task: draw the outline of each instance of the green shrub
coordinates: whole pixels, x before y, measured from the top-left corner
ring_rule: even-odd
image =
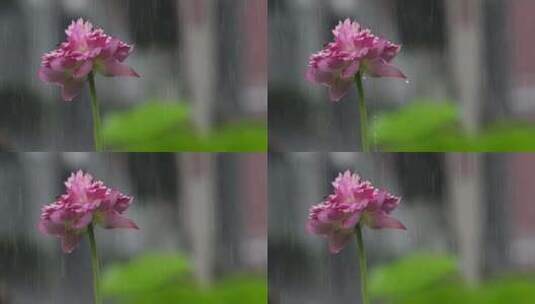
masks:
[[[422,99],[418,99],[394,112],[380,114],[370,128],[370,138],[378,150],[405,152],[480,152],[533,151],[535,147],[535,125],[529,123],[514,121],[505,121],[497,122],[484,129],[478,134],[470,135],[461,128],[458,105],[448,101],[437,101]]]
[[[199,134],[194,128],[190,118],[191,112],[185,103],[175,102],[150,101],[127,111],[108,115],[104,121],[102,133],[104,144],[110,149],[116,151],[136,151],[140,152],[163,151],[179,151],[230,152],[235,151],[244,152],[267,151],[267,126],[265,122],[245,120],[223,124],[215,127],[211,133],[206,135]]]
[[[265,278],[250,274],[234,275],[222,278],[209,288],[203,288],[197,284],[191,272],[188,260],[181,255],[154,253],[136,258],[126,263],[119,263],[112,265],[105,270],[103,277],[103,294],[121,304],[170,304],[195,303],[218,304],[265,304],[267,297],[267,282]]]
[[[535,298],[535,279],[531,276],[523,276],[515,275],[490,280],[482,283],[477,287],[471,287],[459,276],[455,258],[448,256],[444,256],[421,253],[417,253],[403,258],[390,264],[378,267],[372,271],[370,278],[370,292],[372,297],[377,303],[394,304],[454,304],[458,303],[475,304],[531,304]]]

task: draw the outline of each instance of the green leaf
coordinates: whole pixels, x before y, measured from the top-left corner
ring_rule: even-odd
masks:
[[[160,102],[150,102],[125,112],[109,115],[105,121],[103,131],[103,138],[105,145],[115,151],[158,152],[183,151],[224,152],[256,152],[267,151],[267,126],[265,122],[253,121],[239,121],[216,126],[211,134],[201,135],[195,130],[190,120],[188,107],[184,103]]]
[[[503,278],[496,280],[494,280],[486,284],[479,290],[478,295],[480,299],[480,303],[491,304],[507,304],[511,303],[520,304],[531,304],[535,298],[535,281],[533,278],[523,277],[511,277],[507,278]]]
[[[102,136],[105,144],[109,146],[117,146],[133,144],[155,139],[165,135],[168,132],[172,132],[174,128],[187,122],[189,114],[189,109],[184,103],[174,102],[165,102],[151,101],[138,106],[131,110],[123,112],[110,114],[106,118],[104,122],[104,127],[102,131]]]
[[[224,152],[239,151],[244,152],[267,151],[267,128],[266,123],[250,121],[242,121],[225,125],[211,135],[206,142],[207,151],[220,152]]]
[[[371,126],[370,137],[373,143],[385,151],[410,152],[518,152],[535,150],[535,125],[526,122],[512,121],[499,122],[489,126],[478,134],[468,135],[460,126],[459,110],[455,104],[445,101],[439,102],[421,99],[413,102],[395,112],[381,114]]]
[[[458,303],[481,304],[531,304],[535,298],[535,276],[529,275],[503,277],[485,282],[478,286],[471,287],[457,274],[456,261],[453,257],[421,253],[417,253],[401,259],[388,265],[376,268],[371,274],[370,289],[372,296],[376,299],[381,299],[382,303],[395,304],[447,304]]]
[[[400,148],[406,147],[410,151],[414,146],[418,150],[425,150],[437,146],[448,146],[455,143],[450,140],[443,141],[444,137],[451,137],[460,134],[458,115],[458,109],[453,103],[446,101],[439,102],[420,99],[402,107],[399,111],[380,115],[372,124],[370,130],[370,137],[375,144],[382,146]]]
[[[413,293],[408,294],[403,297],[395,298],[394,297],[387,303],[398,304],[455,304],[459,303],[474,304],[484,304],[480,299],[477,291],[466,287],[462,280],[458,279],[450,281],[441,284],[437,284]],[[419,270],[424,272],[424,269]]]
[[[187,259],[182,256],[175,254],[169,254],[155,253],[142,256],[134,259],[126,263],[115,264],[106,269],[103,275],[103,292],[105,295],[112,296],[133,294],[137,294],[159,289],[166,284],[183,278],[189,275],[190,269]]]
[[[385,266],[381,266],[374,269],[370,276],[370,292],[372,297],[387,297],[396,298],[418,292],[426,288],[439,281],[455,275],[457,271],[456,259],[452,257],[447,256],[423,253],[416,253]]]
[[[268,291],[266,279],[255,276],[247,275],[236,275],[223,280],[215,285],[213,294],[216,299],[218,304],[265,304],[266,302]]]
[[[178,254],[154,253],[144,255],[125,263],[120,263],[109,266],[105,271],[103,277],[103,294],[114,299],[114,303],[127,304],[181,303],[232,304],[265,304],[267,297],[267,282],[265,277],[249,274],[234,275],[218,281],[211,287],[200,287],[192,275],[187,259]]]
[[[483,152],[487,151],[500,152],[520,152],[524,151],[527,152],[535,150],[535,126],[526,123],[516,122],[501,122],[491,127],[476,138],[474,140],[474,144],[475,150]]]

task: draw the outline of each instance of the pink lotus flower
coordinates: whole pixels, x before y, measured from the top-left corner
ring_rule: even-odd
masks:
[[[355,232],[356,225],[360,223],[368,226],[373,229],[383,229],[387,228],[400,229],[406,230],[404,225],[396,219],[388,215],[400,204],[400,198],[393,195],[385,191],[374,188],[370,182],[361,180],[360,176],[353,174],[348,170],[344,173],[339,175],[332,184],[334,188],[334,193],[328,196],[325,201],[311,208],[307,225],[307,229],[310,233],[319,235],[327,238],[329,242],[329,248],[331,253],[337,253],[341,251],[351,239]]]
[[[132,202],[133,198],[125,195],[118,191],[109,188],[100,181],[94,180],[91,175],[79,171],[72,174],[65,183],[66,189],[66,194],[61,195],[56,201],[43,207],[39,225],[37,226],[42,233],[55,236],[61,239],[62,243],[62,248],[65,253],[70,253],[75,249],[83,235],[91,223],[98,224],[107,229],[120,228],[126,228],[139,229],[133,221],[121,215],[129,207]]]
[[[385,39],[373,35],[369,29],[362,28],[359,23],[347,19],[343,22],[340,22],[333,31],[335,42],[328,43],[323,50],[311,56],[306,76],[309,81],[329,87],[330,99],[333,101],[338,101],[347,94],[353,82],[355,76],[359,71],[364,74],[374,77],[390,77],[406,79],[406,76],[397,68],[390,63],[399,52],[401,47]]]
[[[41,67],[38,72],[39,77],[42,81],[58,85],[62,87],[62,96],[65,101],[70,101],[78,95],[87,77],[90,72],[97,72],[105,76],[127,76],[140,77],[134,70],[123,63],[133,50],[133,46],[127,44],[115,38],[109,36],[101,29],[94,29],[92,24],[80,18],[69,26],[65,32],[67,36],[67,41],[60,44],[59,48],[46,54],[42,58],[42,62]]]

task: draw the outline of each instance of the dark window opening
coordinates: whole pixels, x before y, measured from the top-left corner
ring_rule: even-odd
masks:
[[[396,14],[401,37],[404,45],[408,47],[422,47],[442,49],[445,47],[445,5],[443,0],[412,0],[410,1],[395,1]]]
[[[129,20],[129,24],[132,35],[137,47],[148,47],[155,46],[171,48],[176,48],[178,44],[178,26],[177,1],[171,0],[160,0],[156,1],[138,0],[130,0],[128,4]]]

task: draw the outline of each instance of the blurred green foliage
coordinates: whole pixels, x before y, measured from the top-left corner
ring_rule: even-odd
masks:
[[[460,126],[460,111],[455,103],[448,101],[439,101],[419,99],[400,109],[398,111],[379,115],[370,127],[370,137],[378,150],[404,152],[500,152],[533,151],[535,147],[535,125],[527,123],[514,121],[504,121],[489,126],[478,134],[470,135]]]
[[[209,288],[202,288],[198,286],[192,275],[188,260],[183,256],[176,254],[153,253],[136,258],[127,263],[114,264],[106,269],[103,276],[103,291],[104,295],[115,300],[118,304],[167,304],[196,303],[219,304],[267,304],[267,282],[265,278],[249,274],[234,275],[222,279]]]
[[[455,258],[447,256],[439,256],[431,254],[422,253],[414,254],[387,266],[375,268],[370,278],[370,294],[373,296],[386,296],[396,298],[409,294],[415,290],[427,288],[426,287],[438,282],[445,277],[457,274],[457,268]],[[425,271],[414,271],[416,268]]]
[[[265,122],[253,121],[240,121],[217,126],[211,134],[202,136],[196,132],[190,118],[191,111],[185,103],[173,102],[150,101],[125,112],[109,114],[104,121],[102,136],[105,144],[108,149],[116,151],[132,151],[147,152],[182,151],[230,152],[234,151],[241,152],[267,151],[267,126]]]
[[[178,124],[185,123],[188,119],[190,113],[188,108],[182,103],[160,102],[147,102],[129,111],[111,114],[106,117],[105,124],[103,131],[103,136],[108,144],[126,145],[140,141],[157,137],[166,132],[172,131]]]
[[[114,264],[107,268],[103,280],[103,289],[106,294],[114,296],[133,293],[144,292],[155,290],[177,278],[180,278],[190,273],[190,268],[185,257],[175,254],[148,254],[133,260],[129,263],[123,264]]]
[[[519,275],[494,279],[484,282],[479,287],[469,287],[459,274],[456,266],[457,262],[453,257],[422,253],[417,253],[403,258],[388,265],[379,267],[373,270],[370,277],[370,292],[372,297],[377,303],[394,304],[452,304],[456,303],[479,304],[527,304],[534,303],[535,295],[535,277],[528,277]]]

